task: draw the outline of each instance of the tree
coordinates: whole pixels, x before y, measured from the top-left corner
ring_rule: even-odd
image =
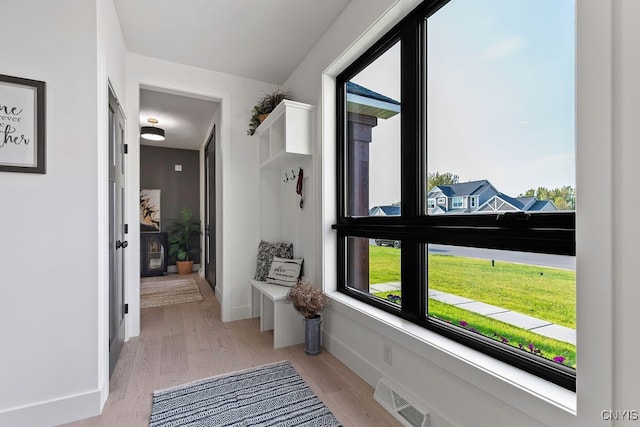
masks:
[[[441,174],[437,171],[432,173],[428,173],[427,187],[427,192],[431,191],[432,188],[440,185],[457,184],[459,181],[459,176],[451,173],[447,172]]]
[[[518,197],[535,197],[539,200],[550,200],[561,210],[575,210],[575,189],[571,186],[563,186],[563,187],[552,189],[550,190],[544,187],[539,187],[534,190],[533,188],[528,190],[524,193],[519,195]]]

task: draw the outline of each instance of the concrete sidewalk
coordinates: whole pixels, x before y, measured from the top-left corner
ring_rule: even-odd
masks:
[[[570,328],[555,324],[551,322],[506,309],[470,299],[434,290],[429,290],[429,298],[475,313],[504,322],[540,335],[576,345],[576,330]],[[387,283],[370,285],[370,292],[388,292],[400,290],[400,282]]]

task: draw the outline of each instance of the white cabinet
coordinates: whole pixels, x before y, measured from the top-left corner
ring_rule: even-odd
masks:
[[[312,147],[314,106],[284,99],[256,130],[254,137],[258,138],[259,150],[260,186],[260,239],[271,242],[285,241],[293,243],[295,257],[305,259],[304,268],[305,275],[313,274],[312,265],[315,255],[315,249],[313,227],[315,196],[310,182],[313,176]],[[303,317],[285,299],[290,288],[251,280],[252,292],[252,317],[260,317],[261,331],[273,330],[275,348],[297,344],[304,341]],[[299,176],[299,169],[304,169],[303,180],[304,207],[300,208],[300,198],[296,190],[297,179],[284,179],[294,173]]]
[[[312,154],[311,140],[312,118],[313,106],[295,101],[283,100],[257,128],[255,134],[259,139],[259,160],[261,168],[276,169],[281,169],[299,160],[306,158]]]

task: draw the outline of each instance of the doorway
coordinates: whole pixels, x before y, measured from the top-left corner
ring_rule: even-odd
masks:
[[[204,172],[205,186],[205,217],[204,238],[205,254],[204,261],[205,277],[215,293],[216,281],[216,243],[215,216],[216,212],[215,201],[215,157],[216,125],[214,125],[205,148]]]
[[[124,341],[125,332],[124,275],[125,260],[124,251],[128,244],[125,239],[126,227],[124,223],[125,207],[125,148],[125,121],[120,105],[113,92],[109,89],[109,119],[108,142],[109,154],[108,158],[109,184],[109,335],[109,375],[112,374],[118,360]]]
[[[203,231],[208,223],[208,217],[215,218],[215,211],[210,214],[206,211],[207,199],[210,192],[208,185],[214,185],[215,176],[207,177],[204,161],[205,154],[209,156],[209,165],[213,166],[216,141],[216,133],[220,128],[213,128],[220,115],[220,102],[206,97],[155,86],[141,85],[139,89],[139,118],[141,127],[150,117],[158,121],[157,126],[165,130],[164,140],[139,139],[140,146],[139,181],[141,190],[154,190],[158,195],[158,220],[155,230],[144,230],[162,233],[166,232],[173,219],[180,217],[182,209],[189,209],[196,219],[201,221]],[[211,282],[215,276],[214,263],[207,267],[207,259],[215,261],[215,232],[207,250],[207,237],[198,236],[197,241],[190,242],[189,259],[194,261],[194,267],[203,273],[207,268]],[[174,257],[168,257],[164,273],[170,274],[176,271]],[[211,168],[211,173],[215,175],[215,171]],[[216,224],[212,223],[210,229]]]

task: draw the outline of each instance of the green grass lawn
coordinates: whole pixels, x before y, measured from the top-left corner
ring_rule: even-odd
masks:
[[[576,368],[576,350],[575,345],[539,335],[503,322],[444,303],[431,299],[429,299],[429,312],[432,316],[469,330],[473,328],[478,332],[486,336],[518,348],[520,343],[526,351],[529,344],[533,344],[535,348],[541,352],[541,356],[551,360],[559,355],[565,358],[564,365]],[[375,295],[385,300],[388,294],[399,295],[400,291],[374,293]],[[460,322],[467,322],[463,327]]]
[[[434,254],[430,254],[428,265],[430,288],[494,305],[542,319],[564,326],[575,329],[575,272],[552,268],[502,262],[497,262],[493,268],[490,261]]]
[[[575,272],[552,268],[502,262],[497,262],[493,268],[489,260],[484,260],[436,254],[428,254],[428,272],[429,288],[479,301],[549,321],[564,326],[575,329]],[[387,247],[370,246],[370,283],[400,282],[400,250]]]
[[[400,282],[400,269],[401,251],[398,249],[382,246],[369,246],[370,251],[369,254],[370,263],[369,276],[369,284],[392,282]]]
[[[492,268],[491,261],[437,254],[428,254],[428,277],[430,289],[450,293],[539,318],[575,329],[575,272],[558,269],[503,262],[497,262]],[[574,345],[542,336],[528,331],[454,306],[429,299],[429,314],[443,320],[459,326],[461,321],[467,323],[466,329],[473,328],[484,335],[517,347],[520,344],[526,348],[530,343],[542,352],[543,356],[552,360],[557,356],[565,357],[565,365],[575,367],[576,361],[576,350]],[[400,250],[387,247],[370,246],[370,284],[400,282]],[[374,294],[381,298],[386,299],[389,292]],[[390,292],[395,295],[400,296],[400,292]]]

